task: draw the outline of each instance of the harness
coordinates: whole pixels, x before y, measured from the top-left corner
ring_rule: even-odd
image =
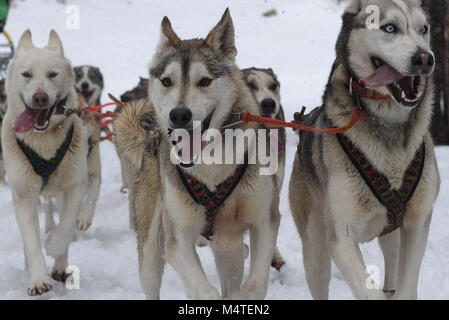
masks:
[[[402,226],[407,204],[413,195],[421,178],[424,166],[425,158],[425,142],[420,146],[404,174],[402,184],[399,190],[392,189],[391,185],[387,177],[380,173],[367,158],[352,142],[346,135],[340,133],[336,135],[339,143],[344,151],[379,202],[387,208],[387,220],[388,224],[379,236],[387,235]],[[364,87],[356,81],[353,81],[351,76],[349,86],[352,99],[357,106],[362,107],[360,97],[367,98],[373,100],[383,100],[390,99],[391,95],[384,95],[373,89]]]
[[[209,241],[214,234],[213,227],[214,229],[214,223],[218,209],[231,194],[243,177],[248,165],[247,157],[246,156],[244,164],[238,166],[234,173],[217,186],[217,192],[211,192],[205,185],[195,178],[189,175],[177,165],[178,174],[186,189],[194,201],[205,209],[206,220],[207,224],[205,229],[201,235]]]
[[[72,140],[74,129],[73,123],[68,131],[65,139],[54,155],[54,157],[49,160],[47,160],[39,156],[32,148],[25,144],[23,140],[16,138],[18,144],[21,149],[27,158],[30,162],[36,174],[40,175],[43,182],[42,189],[47,184],[50,176],[57,168],[63,159],[69,148]]]

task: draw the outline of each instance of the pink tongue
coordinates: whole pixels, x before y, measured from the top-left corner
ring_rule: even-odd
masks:
[[[376,70],[372,75],[367,78],[359,80],[361,83],[372,88],[377,88],[394,83],[404,78],[404,76],[388,65],[386,64]]]
[[[37,121],[37,116],[31,112],[27,107],[26,109],[17,119],[14,123],[13,126],[13,130],[18,133],[25,133],[32,129],[34,125]]]

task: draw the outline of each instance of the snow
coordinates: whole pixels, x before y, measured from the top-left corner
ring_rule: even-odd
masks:
[[[169,16],[176,31],[181,38],[203,37],[218,21],[226,7],[230,7],[235,26],[239,67],[273,67],[282,84],[282,97],[287,119],[292,119],[293,113],[305,105],[311,108],[320,104],[322,95],[334,58],[334,47],[340,26],[340,17],[344,7],[331,0],[253,0],[249,1],[199,0],[188,2],[177,0],[152,0],[66,1],[65,5],[53,0],[16,1],[10,12],[7,27],[16,43],[24,29],[31,28],[36,46],[46,45],[49,30],[54,27],[62,37],[66,54],[74,65],[87,64],[99,66],[105,77],[105,88],[102,101],[108,102],[107,92],[117,96],[136,85],[140,76],[147,76],[147,67],[158,40],[160,23],[164,15]],[[101,145],[103,182],[93,225],[87,232],[77,232],[78,241],[70,246],[69,264],[80,267],[80,290],[69,290],[59,283],[55,283],[53,291],[37,299],[144,299],[139,281],[135,235],[129,228],[127,196],[120,193],[121,179],[119,162],[112,144],[104,141]],[[296,135],[288,131],[286,180],[282,191],[281,212],[283,216],[279,233],[278,246],[288,264],[280,271],[270,270],[267,299],[312,299],[305,280],[300,240],[288,206],[288,182],[297,142]],[[441,299],[449,297],[449,279],[444,276],[449,267],[449,235],[445,230],[449,222],[448,206],[449,184],[449,148],[438,148],[437,155],[442,177],[442,189],[436,205],[426,254],[423,262],[419,284],[419,299]],[[24,271],[23,243],[15,220],[10,191],[6,185],[0,185],[0,299],[29,299],[25,292],[30,274]],[[180,279],[171,267],[166,266],[161,292],[161,299],[189,299]],[[353,299],[351,291],[334,265],[329,296],[333,299]],[[208,248],[199,248],[199,253],[208,279],[218,287],[219,282],[212,254]],[[376,241],[361,247],[367,264],[380,267],[382,280],[383,259]],[[70,30],[65,27],[66,18],[65,9],[69,4],[76,4],[80,9],[80,30]],[[274,7],[279,14],[271,18],[262,18],[262,13]],[[48,266],[52,267],[53,259],[46,257]],[[43,236],[43,217],[41,213],[41,228]],[[248,262],[244,272],[248,273]]]

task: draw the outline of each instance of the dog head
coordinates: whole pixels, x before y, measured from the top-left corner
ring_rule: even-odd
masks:
[[[210,128],[219,129],[230,114],[237,94],[233,79],[236,71],[240,74],[234,62],[237,53],[234,41],[234,29],[233,22],[228,9],[227,9],[219,22],[212,30],[205,39],[181,40],[173,30],[169,20],[166,16],[162,22],[160,42],[151,63],[149,89],[151,99],[162,126],[168,129],[187,129],[191,134],[195,120],[201,122],[201,134],[205,133]]]
[[[99,101],[104,85],[103,76],[99,68],[92,66],[85,65],[83,66],[74,67],[74,71],[76,79],[75,87],[77,92],[81,94],[84,100],[88,106],[93,106],[99,103]]]
[[[413,108],[419,104],[427,86],[428,80],[434,69],[435,63],[435,58],[430,46],[430,25],[421,4],[421,0],[353,0],[343,16],[343,29],[337,45],[337,53],[342,59],[347,68],[361,83],[382,93],[391,95],[398,105],[402,107]]]
[[[244,80],[254,95],[259,106],[261,115],[265,117],[276,118],[281,108],[280,93],[280,84],[272,69],[261,69],[252,67],[254,68],[243,69],[242,72]]]
[[[53,115],[57,105],[69,96],[74,84],[74,77],[69,60],[65,58],[61,39],[53,29],[50,33],[48,44],[45,48],[37,48],[33,45],[31,31],[27,29],[20,39],[15,56],[9,64],[6,84],[8,104],[8,113],[13,113],[14,120],[13,129],[19,133],[25,133],[32,129],[36,132],[44,132],[62,121],[63,115]]]
[[[148,88],[149,80],[145,78],[140,77],[139,83],[138,84],[135,88],[124,93],[120,98],[122,102],[128,102],[135,101],[149,97],[148,96]]]

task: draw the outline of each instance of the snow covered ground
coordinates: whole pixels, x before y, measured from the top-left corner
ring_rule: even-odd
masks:
[[[239,67],[272,67],[277,73],[282,84],[282,99],[288,120],[303,105],[311,107],[318,105],[334,58],[334,46],[340,25],[340,18],[343,8],[332,0],[252,0],[248,1],[228,0],[196,0],[187,2],[179,0],[110,0],[106,1],[70,0],[64,5],[54,0],[17,0],[10,12],[7,28],[16,42],[26,28],[31,28],[36,45],[46,45],[49,29],[56,28],[63,40],[66,54],[74,65],[87,64],[100,66],[105,78],[104,103],[108,100],[106,93],[119,95],[136,84],[139,76],[147,76],[147,67],[158,40],[160,23],[164,15],[169,16],[176,31],[181,38],[204,37],[218,21],[226,7],[230,7],[236,30]],[[70,264],[80,267],[80,290],[68,290],[61,284],[55,284],[53,291],[37,299],[144,299],[138,276],[137,254],[134,234],[128,227],[128,212],[127,197],[119,192],[121,183],[119,162],[112,144],[105,142],[101,144],[103,182],[93,226],[86,232],[78,232],[78,241],[70,247]],[[449,269],[449,234],[446,229],[449,224],[449,148],[438,148],[437,153],[443,183],[434,214],[427,251],[423,263],[419,285],[419,297],[423,299],[449,299],[449,279],[445,276]],[[288,264],[279,272],[271,269],[267,299],[310,299],[303,268],[300,242],[288,205],[288,182],[297,139],[291,131],[288,137],[286,179],[282,194],[281,211],[283,215],[279,235],[279,247]],[[27,299],[26,290],[29,275],[24,271],[23,244],[14,216],[10,191],[6,185],[0,185],[0,299]],[[188,299],[182,283],[172,268],[166,266],[161,293],[161,299]],[[331,299],[352,299],[352,294],[336,268],[332,268]],[[378,266],[383,273],[383,260],[377,242],[362,246],[367,264]],[[218,286],[219,282],[212,255],[208,248],[198,249],[209,280]],[[70,30],[65,27],[66,18],[65,9],[69,4],[76,4],[80,9],[80,30]],[[279,15],[271,18],[262,18],[262,13],[275,7]],[[48,266],[52,265],[54,259],[47,257]],[[40,226],[43,234],[43,218]]]

